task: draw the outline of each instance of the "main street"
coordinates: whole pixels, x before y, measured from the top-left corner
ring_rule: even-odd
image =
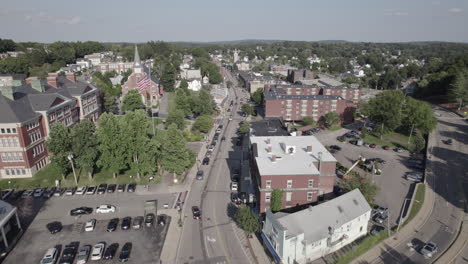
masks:
[[[430,216],[422,226],[414,230],[414,235],[407,240],[401,241],[396,248],[390,248],[383,252],[379,258],[375,259],[372,263],[429,263],[433,261],[426,259],[416,250],[412,250],[408,245],[412,243],[421,245],[426,242],[431,241],[435,242],[439,248],[439,253],[434,257],[436,258],[449,247],[456,235],[459,224],[464,215],[466,208],[466,195],[468,191],[466,179],[468,175],[466,168],[468,157],[468,124],[464,120],[449,112],[441,109],[435,110],[438,118],[438,127],[433,133],[433,141],[430,148],[427,166],[429,172],[426,179],[428,188],[433,188],[435,195],[435,199],[433,208]],[[443,143],[449,138],[453,140],[453,145]]]
[[[194,180],[182,214],[184,221],[177,257],[177,263],[250,263],[247,250],[240,242],[239,234],[235,232],[236,228],[232,218],[233,206],[230,201],[230,186],[232,169],[240,167],[240,149],[235,144],[236,131],[242,118],[237,113],[239,104],[234,104],[230,112],[226,111],[231,100],[239,102],[241,98],[240,91],[235,88],[229,90],[229,96],[225,103],[225,109],[222,109],[219,121],[224,127],[211,157],[209,165],[201,165],[200,169],[204,171],[205,177],[202,181]],[[192,206],[200,206],[202,213],[202,219],[198,220],[192,218]],[[228,120],[232,114],[233,120]],[[223,136],[226,140],[221,140]]]

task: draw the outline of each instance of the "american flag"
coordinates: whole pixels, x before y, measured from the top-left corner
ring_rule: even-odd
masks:
[[[141,79],[137,82],[137,89],[140,91],[146,90],[150,85],[150,80],[146,74],[145,77]]]

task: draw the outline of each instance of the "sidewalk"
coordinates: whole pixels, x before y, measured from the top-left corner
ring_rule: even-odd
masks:
[[[253,238],[249,238],[249,242],[256,259],[259,264],[273,263],[267,255],[263,246],[256,236],[255,235],[251,237]]]
[[[182,228],[178,224],[179,216],[179,212],[173,208],[168,210],[164,210],[164,214],[171,216],[171,221],[166,236],[161,254],[160,259],[162,263],[176,263],[176,258],[179,242],[182,232]]]

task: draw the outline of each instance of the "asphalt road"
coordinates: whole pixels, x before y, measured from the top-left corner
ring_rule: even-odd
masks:
[[[194,181],[184,208],[182,215],[185,219],[177,256],[177,263],[250,263],[239,240],[234,232],[232,216],[235,209],[230,203],[230,175],[234,167],[240,165],[240,149],[235,146],[233,138],[242,118],[237,113],[240,104],[233,106],[231,112],[223,111],[224,116],[219,121],[224,127],[215,149],[210,159],[210,164],[200,166],[206,177],[203,181]],[[192,206],[200,206],[202,213],[202,220],[197,220],[192,217]],[[229,99],[225,102],[229,105],[230,100],[236,100],[236,93],[241,94],[236,88],[229,90]],[[226,141],[220,141],[224,135]],[[228,120],[232,114],[233,120]]]
[[[413,238],[407,241],[403,241],[395,248],[382,253],[381,257],[371,263],[430,263],[436,259],[439,254],[447,249],[456,234],[456,230],[465,209],[466,204],[467,184],[466,180],[468,175],[466,168],[468,157],[468,123],[451,113],[444,110],[437,110],[438,121],[438,125],[437,129],[434,133],[434,139],[435,143],[432,148],[431,155],[429,162],[428,167],[433,169],[433,174],[428,176],[426,180],[430,188],[435,190],[435,198],[434,207],[429,218],[423,226],[415,231]],[[415,250],[411,250],[407,243],[423,244],[428,241],[433,241],[439,246],[439,253],[432,259],[426,259]],[[454,141],[452,145],[448,145],[441,141],[450,138]]]

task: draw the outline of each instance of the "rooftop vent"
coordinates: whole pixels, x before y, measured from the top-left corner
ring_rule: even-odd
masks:
[[[309,153],[313,152],[312,151],[312,145],[308,145],[307,148],[306,152],[307,151]]]
[[[273,146],[269,145],[267,147],[267,152],[270,153],[272,152],[272,147]]]
[[[355,199],[353,199],[354,204],[357,205],[359,204],[357,200]]]
[[[272,163],[273,162],[276,162],[276,155],[273,154],[271,158]]]
[[[341,206],[337,206],[338,209],[340,213],[343,213],[343,208]]]

